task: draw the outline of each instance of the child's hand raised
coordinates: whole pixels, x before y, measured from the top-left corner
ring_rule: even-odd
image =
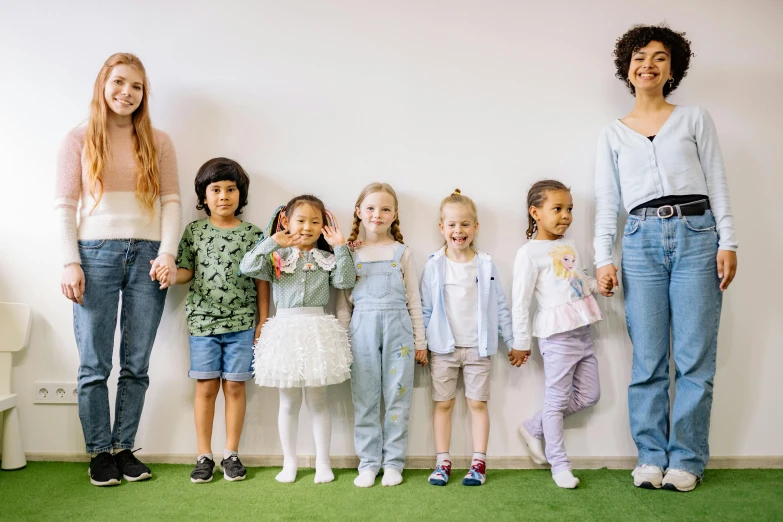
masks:
[[[333,247],[340,246],[344,246],[346,243],[345,239],[341,231],[337,227],[327,226],[323,226],[322,233],[328,244]]]
[[[283,230],[278,232],[271,236],[274,241],[282,248],[285,248],[299,245],[302,241],[301,235],[297,233],[298,234],[291,234],[287,231]]]
[[[531,353],[531,350],[519,350],[511,349],[508,354],[508,358],[510,362],[513,366],[518,367],[526,363]]]
[[[428,359],[427,350],[415,350],[415,362],[419,363],[422,367],[426,366],[428,362]]]

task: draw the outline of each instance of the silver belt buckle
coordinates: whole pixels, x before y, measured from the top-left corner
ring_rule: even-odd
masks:
[[[671,205],[665,205],[658,208],[656,212],[658,217],[662,219],[666,219],[672,217],[675,213],[674,207]]]

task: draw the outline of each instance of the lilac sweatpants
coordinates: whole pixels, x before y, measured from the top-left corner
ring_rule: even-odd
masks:
[[[544,361],[545,379],[545,399],[543,409],[522,423],[530,434],[536,437],[545,439],[545,453],[553,474],[571,469],[571,464],[567,456],[564,443],[564,418],[596,403],[600,396],[600,389],[597,360],[593,350],[593,345],[588,325],[574,330],[539,339],[539,347]]]

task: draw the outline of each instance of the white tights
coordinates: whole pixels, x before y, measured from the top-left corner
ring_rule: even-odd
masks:
[[[315,483],[326,483],[335,480],[331,468],[329,455],[331,435],[331,419],[327,397],[327,387],[323,387],[308,387],[304,393],[307,406],[311,419],[316,452],[316,464]],[[296,450],[299,413],[301,408],[303,392],[303,388],[280,388],[279,393],[280,400],[278,424],[284,459],[283,470],[277,475],[276,479],[281,482],[295,482],[297,471],[297,459]]]

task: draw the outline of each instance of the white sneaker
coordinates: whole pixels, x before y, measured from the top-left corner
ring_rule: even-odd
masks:
[[[634,486],[649,489],[660,489],[662,486],[663,474],[662,469],[654,465],[644,464],[645,465],[638,466],[633,470],[632,475],[634,478]]]
[[[686,471],[679,469],[668,469],[663,480],[663,488],[669,490],[683,492],[692,491],[700,481],[698,477]]]
[[[543,441],[533,436],[524,426],[524,424],[520,424],[518,430],[526,445],[532,461],[537,464],[542,465],[547,464],[543,446]]]

